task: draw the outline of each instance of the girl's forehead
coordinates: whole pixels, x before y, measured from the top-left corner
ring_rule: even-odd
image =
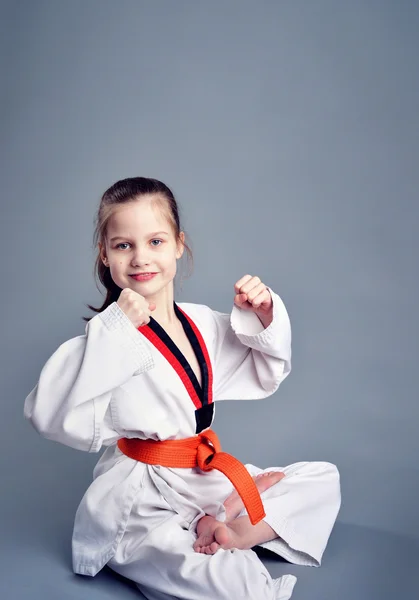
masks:
[[[150,202],[144,202],[132,203],[119,207],[113,212],[108,222],[108,238],[118,235],[147,235],[159,231],[165,232],[170,235],[170,223],[162,210]]]

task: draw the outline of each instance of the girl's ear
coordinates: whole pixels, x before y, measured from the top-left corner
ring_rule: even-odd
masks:
[[[183,255],[184,250],[184,246],[185,236],[184,232],[180,232],[179,237],[180,238],[177,244],[177,249],[176,258],[180,259],[179,258]]]
[[[100,242],[98,242],[98,245],[100,257],[102,261],[103,262],[107,261],[106,256],[104,250],[103,244]]]

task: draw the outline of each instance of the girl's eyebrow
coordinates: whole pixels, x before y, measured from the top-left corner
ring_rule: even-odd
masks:
[[[164,234],[168,235],[168,232],[164,231],[160,231],[156,232],[150,233],[148,237],[152,237],[160,234]],[[118,239],[129,239],[130,236],[117,236],[112,238],[111,238],[110,242],[112,242]]]

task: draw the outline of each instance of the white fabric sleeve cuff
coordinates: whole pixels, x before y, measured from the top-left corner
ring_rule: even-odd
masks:
[[[230,321],[232,329],[241,342],[248,347],[264,352],[270,355],[286,360],[290,360],[291,356],[291,329],[289,316],[282,300],[271,288],[267,287],[271,295],[273,302],[273,319],[269,326],[265,328],[255,313],[240,308],[234,304],[231,314]]]
[[[137,358],[139,367],[133,375],[137,375],[148,370],[154,366],[152,355],[142,335],[117,303],[118,302],[114,302],[98,315],[103,322],[110,331],[120,332],[118,338],[121,344]]]

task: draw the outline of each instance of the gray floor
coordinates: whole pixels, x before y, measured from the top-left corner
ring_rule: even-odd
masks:
[[[413,575],[419,562],[419,539],[411,539],[337,522],[324,555],[323,564],[320,568],[300,567],[289,564],[270,552],[259,548],[254,549],[274,577],[290,572],[298,577],[292,600],[406,600],[418,597]],[[41,597],[45,600],[83,600],[144,598],[131,582],[119,576],[106,567],[94,578],[73,574],[71,566],[70,539],[70,521],[63,529],[56,528],[46,531],[39,519],[29,528],[20,527],[18,535],[14,526],[3,538],[0,558],[1,570],[0,597],[9,600],[21,600]]]

